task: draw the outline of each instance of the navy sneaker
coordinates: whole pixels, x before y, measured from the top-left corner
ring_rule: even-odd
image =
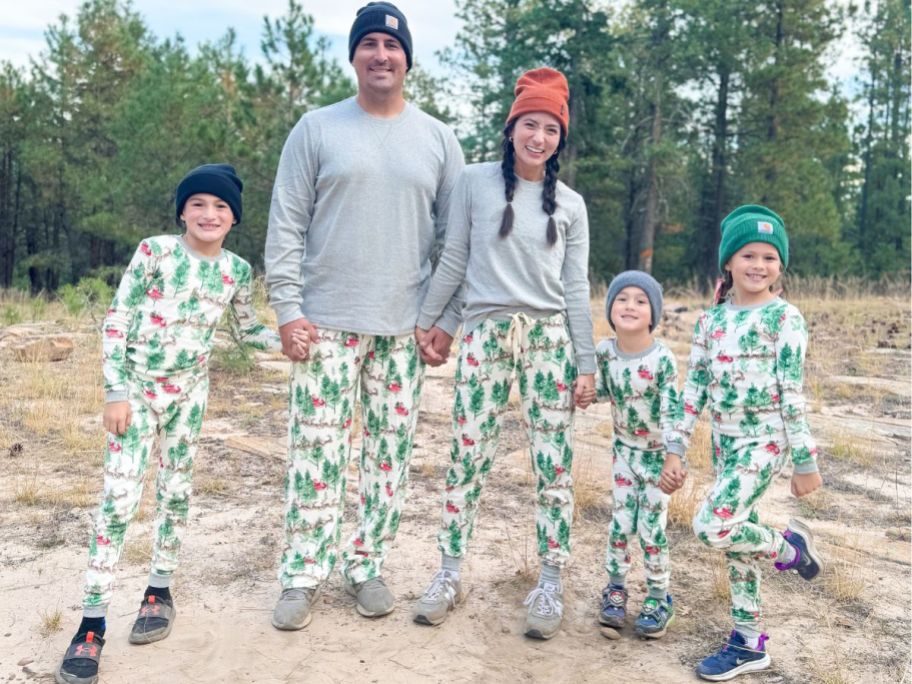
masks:
[[[820,572],[822,565],[822,561],[815,548],[810,528],[801,519],[790,519],[787,529],[783,532],[783,536],[796,552],[795,558],[789,563],[775,562],[775,568],[780,571],[794,570],[804,579],[808,581],[813,580]]]
[[[664,600],[647,597],[644,602],[643,607],[635,622],[634,628],[637,635],[647,638],[659,638],[665,634],[667,628],[674,620],[674,614],[672,598],[669,593]]]
[[[771,659],[765,648],[765,644],[768,639],[767,634],[761,634],[757,649],[747,648],[745,638],[737,631],[733,630],[728,640],[720,651],[704,659],[697,668],[696,672],[700,678],[711,681],[727,681],[742,674],[759,671],[769,668],[771,664]]]
[[[623,627],[626,617],[626,606],[628,598],[628,592],[624,586],[609,583],[603,590],[599,618],[600,624],[615,628],[619,628]]]

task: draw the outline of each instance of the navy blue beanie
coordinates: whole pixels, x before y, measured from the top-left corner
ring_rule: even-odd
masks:
[[[388,2],[370,2],[358,10],[349,35],[349,62],[353,61],[355,50],[364,36],[373,32],[381,32],[392,36],[399,41],[406,55],[407,69],[412,69],[412,40],[407,21],[403,13],[394,5]]]
[[[177,187],[175,203],[176,207],[176,221],[178,226],[182,226],[180,217],[187,199],[195,194],[202,193],[214,195],[225,201],[231,209],[236,223],[240,223],[242,216],[242,201],[241,194],[243,187],[243,183],[237,175],[234,167],[228,164],[204,164],[190,171],[180,182]]]

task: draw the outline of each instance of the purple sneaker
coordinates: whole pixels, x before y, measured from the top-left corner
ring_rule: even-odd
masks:
[[[796,554],[793,560],[787,563],[779,562],[774,563],[776,569],[780,571],[794,570],[804,579],[808,581],[812,580],[819,574],[822,567],[822,561],[815,548],[812,534],[807,524],[799,519],[790,519],[787,529],[783,532],[783,536],[786,540],[795,550]]]

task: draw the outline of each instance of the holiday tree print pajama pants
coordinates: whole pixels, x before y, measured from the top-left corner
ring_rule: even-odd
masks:
[[[84,607],[86,616],[102,616],[112,597],[115,581],[114,568],[123,551],[126,530],[140,503],[144,477],[156,435],[160,443],[159,467],[156,482],[157,513],[154,523],[154,538],[151,568],[153,574],[167,576],[176,571],[181,543],[187,520],[191,490],[193,464],[208,397],[209,382],[207,373],[189,373],[185,375],[153,378],[134,377],[127,383],[132,414],[130,425],[122,437],[109,433],[104,458],[104,489],[102,503],[95,517],[89,548],[89,564],[86,576]]]
[[[713,460],[716,477],[714,485],[693,521],[693,528],[699,539],[708,546],[725,552],[728,564],[732,607],[731,614],[736,626],[740,625],[758,631],[762,617],[760,591],[760,559],[778,559],[785,551],[788,543],[781,533],[768,526],[760,524],[756,505],[787,461],[788,449],[784,433],[779,439],[761,440],[723,435],[714,432],[712,436]]]
[[[615,439],[613,459],[613,514],[608,543],[605,566],[612,583],[623,585],[631,564],[629,545],[636,534],[644,554],[644,565],[649,595],[659,599],[665,599],[669,587],[670,569],[667,538],[665,533],[670,496],[662,492],[658,485],[665,458],[665,450],[650,451],[632,448]]]
[[[294,364],[290,385],[289,457],[285,486],[285,528],[286,544],[280,560],[279,579],[284,588],[315,588],[324,582],[332,571],[338,556],[356,399],[360,397],[363,438],[359,466],[358,528],[342,552],[342,574],[349,583],[356,584],[380,575],[382,564],[396,535],[407,488],[407,480],[424,370],[413,335],[377,336],[321,329],[318,342],[311,343],[309,360]]]
[[[462,340],[456,373],[453,418],[454,437],[450,453],[451,465],[447,472],[441,528],[438,534],[438,546],[444,554],[459,557],[464,555],[472,531],[482,489],[493,464],[503,415],[506,410],[514,371],[517,375],[536,482],[537,502],[536,524],[538,552],[543,561],[562,567],[569,556],[574,501],[571,474],[572,457],[573,385],[577,373],[568,325],[563,313],[535,320],[520,312],[507,321],[485,320]]]

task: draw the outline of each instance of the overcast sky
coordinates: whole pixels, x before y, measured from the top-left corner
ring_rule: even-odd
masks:
[[[259,43],[263,16],[281,17],[287,9],[287,0],[134,0],[132,8],[144,17],[147,25],[158,38],[181,34],[191,48],[204,41],[214,41],[223,36],[229,27],[233,27],[246,56],[254,60],[260,57]],[[19,66],[26,66],[29,56],[37,56],[45,47],[44,30],[63,13],[75,18],[80,0],[0,0],[0,60],[8,60]],[[455,16],[455,0],[396,0],[395,4],[407,15],[414,45],[414,55],[425,68],[433,72],[440,70],[434,52],[453,43],[461,22]],[[303,0],[304,11],[314,16],[316,30],[332,40],[334,56],[344,63],[347,59],[347,36],[356,12],[367,0]],[[854,37],[848,37],[832,51],[830,76],[846,83],[857,69],[853,61],[861,51]]]

